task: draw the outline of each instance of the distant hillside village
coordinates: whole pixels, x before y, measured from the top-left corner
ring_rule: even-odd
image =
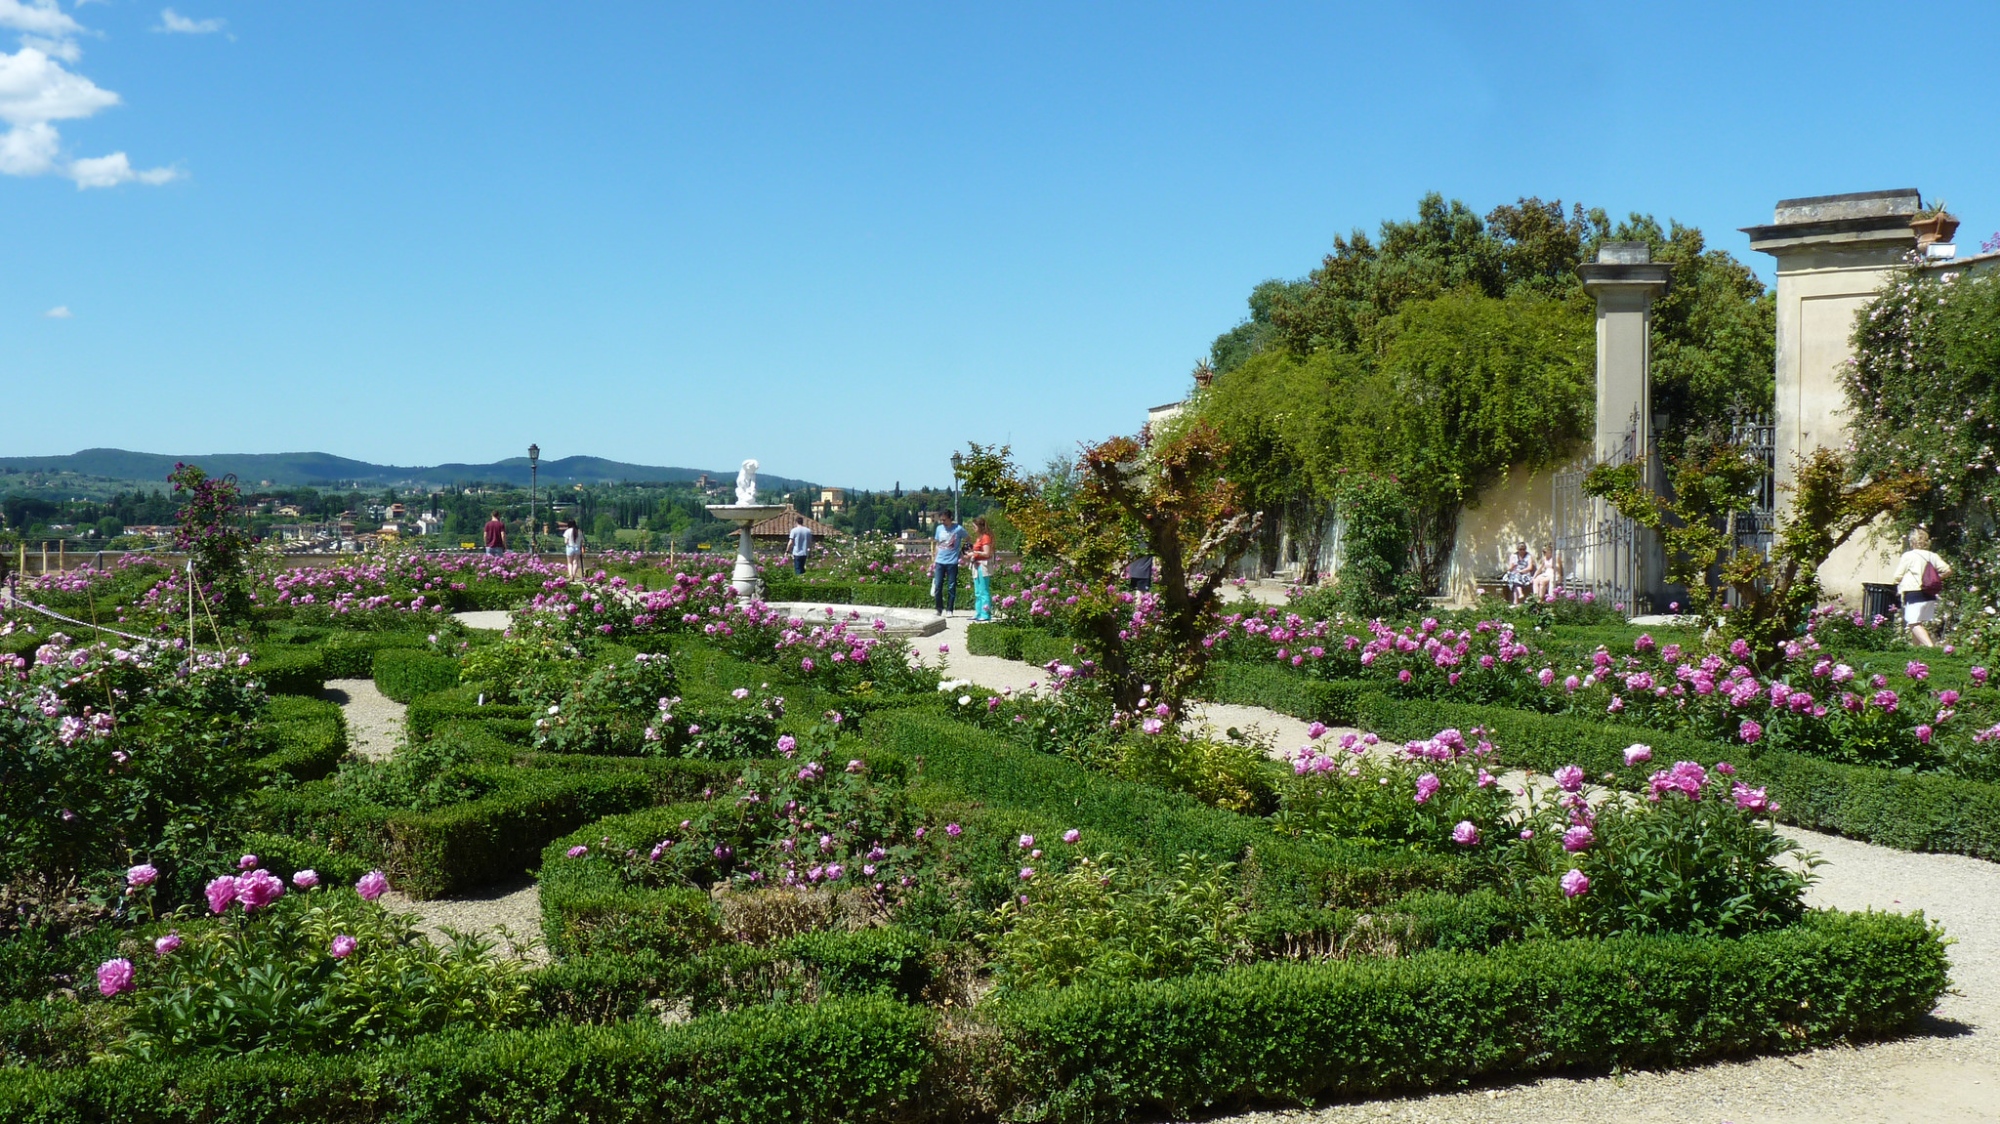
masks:
[[[510,544],[525,549],[538,534],[554,539],[556,522],[575,519],[593,548],[695,552],[732,540],[733,530],[709,517],[706,504],[730,502],[734,481],[700,473],[693,481],[543,485],[533,488],[491,482],[428,490],[274,486],[270,481],[242,481],[246,512],[254,537],[271,548],[294,553],[365,551],[388,541],[419,540],[433,550],[475,549],[483,543],[481,531],[496,509],[507,523]],[[71,474],[0,469],[0,541],[35,552],[46,546],[57,553],[158,549],[172,544],[176,503],[168,489],[124,486],[104,494],[108,481]],[[772,498],[789,509],[770,526],[752,528],[758,538],[782,538],[792,524],[791,514],[804,514],[822,541],[865,532],[900,537],[926,534],[954,504],[950,489],[927,487],[905,490],[899,485],[887,492],[802,486]]]

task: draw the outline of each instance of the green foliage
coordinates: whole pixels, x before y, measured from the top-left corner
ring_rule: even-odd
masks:
[[[1530,942],[1481,955],[1436,952],[1401,960],[1361,959],[1306,965],[1259,964],[1186,979],[1086,986],[1023,994],[998,1008],[1019,1115],[1058,1120],[1113,1119],[1133,1112],[1177,1116],[1272,1099],[1299,1102],[1413,1088],[1449,1088],[1480,1077],[1689,1064],[1753,1052],[1787,1052],[1895,1033],[1929,1011],[1948,983],[1943,935],[1920,918],[1882,914],[1816,914],[1797,927],[1731,941],[1682,937]]]
[[[256,816],[266,830],[322,842],[342,853],[385,870],[398,890],[420,899],[491,884],[532,870],[547,843],[594,819],[650,804],[656,785],[642,773],[515,768],[493,765],[466,769],[471,778],[491,789],[478,799],[418,812],[355,801],[330,782],[317,782],[287,791],[268,791],[261,796]]]
[[[247,569],[251,540],[243,523],[239,489],[234,474],[211,478],[199,466],[177,463],[167,478],[181,503],[176,515],[176,548],[186,551],[210,612],[224,622],[246,617],[251,607]]]
[[[1104,853],[1057,874],[1031,879],[1024,894],[1000,907],[998,922],[1003,930],[995,945],[994,969],[1001,988],[1011,991],[1057,988],[1083,983],[1156,979],[1217,970],[1247,957],[1246,911],[1238,897],[1230,865],[1186,855],[1180,855],[1169,873],[1159,873],[1143,861],[1119,861]]]
[[[1782,821],[1903,850],[1969,855],[2000,862],[2000,785],[1937,774],[1915,774],[1885,769],[1839,764],[1804,755],[1770,751],[1743,766],[1750,782],[1768,787]]]
[[[336,632],[319,647],[327,679],[364,679],[373,677],[375,653],[387,649],[416,649],[428,647],[423,634],[403,631],[364,631],[342,630]]]
[[[934,1098],[946,1092],[921,1085],[935,1057],[930,1035],[933,1017],[919,1008],[873,997],[789,1007],[759,1007],[669,1027],[645,1020],[604,1027],[561,1026],[472,1037],[439,1036],[396,1049],[329,1055],[277,1054],[153,1065],[124,1062],[54,1072],[0,1073],[0,1118],[53,1121],[116,1120],[140,1124],[258,1124],[271,1121],[275,1106],[296,1106],[316,1119],[477,1120],[522,1124],[553,1119],[604,1120],[639,1118],[671,1124],[768,1121],[889,1124],[909,1119],[920,1092]]]
[[[1167,731],[1157,735],[1127,735],[1118,741],[1108,768],[1122,779],[1148,784],[1169,791],[1184,792],[1204,804],[1232,812],[1255,814],[1270,812],[1277,804],[1273,767],[1260,745],[1244,741],[1220,739],[1207,732],[1191,733]]]
[[[319,779],[331,773],[349,750],[344,714],[336,704],[322,699],[280,695],[271,699],[267,707],[264,720],[275,740],[276,749],[251,763],[251,771],[261,773],[280,773],[300,781]]]
[[[346,890],[296,891],[251,915],[233,908],[219,922],[187,924],[180,948],[162,956],[140,958],[140,988],[130,1001],[126,1035],[110,1052],[150,1061],[196,1054],[251,1054],[272,1051],[315,1053],[400,1044],[448,1026],[492,1029],[514,1022],[526,1012],[527,989],[514,962],[493,959],[486,941],[463,935],[442,946],[418,936],[411,916],[393,913]],[[356,942],[350,954],[336,955],[335,941],[344,936]]]
[[[1355,755],[1330,745],[1309,760],[1315,767],[1288,780],[1277,822],[1280,830],[1293,837],[1331,841],[1347,840],[1398,846],[1439,853],[1475,854],[1475,848],[1454,841],[1453,830],[1461,823],[1473,823],[1488,844],[1503,832],[1510,805],[1509,794],[1481,767],[1484,759],[1473,753],[1448,760],[1414,760]],[[1434,731],[1433,745],[1446,744],[1446,736]]]
[[[405,713],[405,730],[410,738],[420,740],[453,723],[467,723],[481,725],[496,735],[525,745],[532,737],[532,710],[528,705],[494,702],[497,690],[488,685],[467,684],[458,688],[421,695],[410,703]],[[483,704],[480,699],[483,694],[487,698]]]
[[[332,782],[336,799],[406,811],[431,811],[454,804],[477,800],[492,791],[497,782],[490,771],[479,767],[506,762],[489,741],[452,726],[428,739],[405,741],[388,761],[353,761],[342,767]]]
[[[321,692],[328,677],[322,653],[315,649],[284,646],[262,648],[248,666],[248,673],[261,683],[266,691],[275,695],[316,696]]]
[[[460,662],[450,657],[421,650],[398,648],[383,648],[376,651],[373,658],[372,675],[382,693],[393,700],[407,704],[421,695],[456,687],[460,679]]]
[[[55,888],[81,878],[92,892],[110,892],[109,877],[135,862],[150,861],[171,876],[206,859],[242,827],[232,814],[251,777],[245,759],[267,749],[267,733],[256,724],[266,700],[232,658],[206,654],[189,659],[158,645],[131,652],[104,645],[73,649],[51,641],[34,666],[0,680],[0,744],[9,748],[0,765],[0,878]]]
[[[1994,631],[1986,626],[1983,609],[1993,603],[2000,545],[1995,531],[2000,489],[1995,485],[1996,429],[2000,429],[2000,349],[1995,330],[2000,324],[2000,281],[1987,273],[1952,278],[1914,269],[1894,279],[1856,316],[1852,339],[1855,354],[1844,380],[1857,472],[1879,476],[1921,472],[1927,485],[1897,517],[1898,528],[1927,527],[1934,548],[1951,558],[1957,570],[1946,593],[1963,604],[1959,615],[1979,629],[1978,642],[1990,650]]]
[[[1269,663],[1226,660],[1217,665],[1209,693],[1216,702],[1263,707],[1310,722],[1317,721],[1334,726],[1356,726],[1356,705],[1360,694],[1380,691],[1376,685],[1355,681],[1326,681],[1313,679],[1300,672]]]
[[[1342,475],[1333,493],[1336,509],[1343,523],[1342,555],[1337,596],[1340,609],[1362,620],[1400,615],[1420,605],[1424,591],[1421,580],[1410,569],[1416,517],[1405,489],[1394,479],[1362,473]]]
[[[1584,492],[1606,499],[1622,514],[1659,536],[1668,558],[1668,577],[1686,588],[1705,624],[1748,641],[1757,664],[1767,669],[1782,658],[1781,644],[1801,634],[1821,603],[1818,570],[1833,551],[1880,516],[1901,510],[1924,486],[1920,473],[1856,480],[1851,460],[1825,448],[1815,449],[1796,464],[1790,504],[1770,553],[1741,545],[1733,532],[1733,518],[1751,507],[1753,491],[1765,470],[1735,446],[1696,443],[1673,467],[1674,499],[1666,500],[1645,483],[1639,462],[1594,467],[1585,479]],[[1725,611],[1725,590],[1735,603]]]

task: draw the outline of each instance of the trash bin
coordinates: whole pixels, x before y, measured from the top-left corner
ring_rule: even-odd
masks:
[[[1863,608],[1864,619],[1872,623],[1878,616],[1892,623],[1898,619],[1897,610],[1901,605],[1895,584],[1886,583],[1863,583]]]

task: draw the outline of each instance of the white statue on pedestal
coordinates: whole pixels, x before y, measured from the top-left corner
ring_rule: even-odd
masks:
[[[755,459],[747,459],[742,462],[736,486],[736,503],[741,506],[754,506],[756,502],[757,485],[756,476],[759,465]]]

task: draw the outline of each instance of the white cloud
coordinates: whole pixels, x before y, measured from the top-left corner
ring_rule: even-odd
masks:
[[[68,38],[82,33],[83,29],[73,18],[60,10],[55,0],[0,0],[0,28],[53,38]]]
[[[119,103],[120,99],[116,93],[99,88],[89,79],[65,69],[61,62],[33,47],[25,47],[13,54],[0,54],[0,120],[19,125],[88,117]]]
[[[69,308],[65,305],[59,305],[50,309],[42,315],[46,318],[55,319],[68,319],[73,318],[73,314]]]
[[[196,20],[180,15],[170,8],[164,8],[161,14],[161,24],[152,30],[160,32],[186,34],[206,34],[220,31],[226,22],[220,18],[213,18]],[[0,0],[1,4],[7,0]]]
[[[55,128],[45,123],[32,123],[14,127],[0,136],[0,174],[19,176],[32,176],[46,174],[56,169],[60,138]]]
[[[137,182],[154,185],[163,184],[181,177],[181,171],[173,168],[161,168],[142,170],[133,169],[126,153],[120,151],[101,157],[78,159],[69,165],[64,173],[76,182],[79,190],[110,187],[129,182]]]
[[[74,180],[81,189],[133,182],[159,184],[181,177],[176,168],[134,169],[125,152],[71,160],[63,158],[60,134],[51,122],[89,118],[120,103],[120,97],[67,67],[82,58],[76,38],[88,32],[52,0],[0,0],[0,30],[18,31],[21,47],[13,53],[0,52],[0,122],[10,127],[0,135],[0,175],[27,176],[58,174]],[[172,30],[213,31],[220,21],[192,21],[176,16],[168,9],[162,19],[187,25]]]

